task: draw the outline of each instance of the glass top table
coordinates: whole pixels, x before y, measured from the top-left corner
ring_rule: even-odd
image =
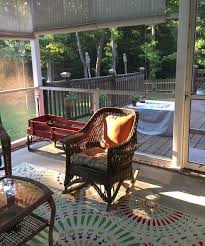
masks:
[[[15,176],[7,176],[0,179],[0,241],[0,245],[21,245],[27,241],[47,226],[49,225],[49,245],[53,245],[53,240],[52,236],[54,224],[55,214],[55,204],[52,197],[53,192],[48,188],[44,185],[38,182],[28,178],[24,178]],[[50,222],[32,213],[32,211],[41,205],[46,202],[50,205],[51,211]],[[5,243],[2,244],[2,240],[6,240]],[[11,244],[7,244],[9,240],[11,240]],[[25,236],[20,238],[21,233]]]

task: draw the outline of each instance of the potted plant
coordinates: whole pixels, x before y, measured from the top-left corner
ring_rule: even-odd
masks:
[[[146,97],[144,96],[140,96],[139,101],[141,103],[145,103],[146,101]]]
[[[135,95],[134,95],[132,96],[131,97],[131,101],[133,106],[136,106],[136,104],[139,100],[140,97]]]

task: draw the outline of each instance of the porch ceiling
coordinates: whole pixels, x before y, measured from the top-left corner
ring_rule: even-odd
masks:
[[[54,31],[61,32],[64,28],[68,33],[78,29],[81,30],[88,30],[100,28],[105,28],[111,26],[123,26],[144,24],[151,23],[158,23],[164,21],[165,5],[165,0],[85,0],[4,0],[0,2],[0,36],[17,36],[26,37],[41,33],[42,34]]]

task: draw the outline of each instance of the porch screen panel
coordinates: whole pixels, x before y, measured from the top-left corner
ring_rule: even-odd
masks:
[[[34,7],[34,27],[36,31],[54,29],[68,27],[83,26],[95,24],[97,29],[101,25],[116,22],[120,22],[124,21],[126,26],[126,21],[132,20],[136,20],[136,25],[138,19],[149,17],[163,16],[165,11],[165,0],[40,0],[36,1],[33,1]]]
[[[165,8],[165,1],[163,0],[95,0],[96,4],[94,4],[95,9],[93,11],[93,15],[95,16],[97,24],[98,23],[106,23],[115,21],[130,20],[134,20],[138,18],[161,16],[164,14]]]
[[[33,32],[32,15],[32,4],[31,0],[26,0],[28,1],[22,0],[9,0],[5,1],[0,1],[0,35],[5,34],[3,33],[10,34],[22,34],[27,33],[31,34]]]
[[[46,30],[60,28],[75,26],[80,25],[84,25],[95,22],[93,21],[89,12],[89,8],[90,0],[37,0],[39,1],[34,3],[34,26],[35,30]]]
[[[130,20],[134,20],[137,26],[137,19],[149,17],[163,16],[165,9],[165,0],[2,0],[0,3],[0,35],[7,34],[22,36],[25,34],[31,34],[36,31],[42,31],[81,26],[86,27],[89,31],[89,25],[95,28],[99,28],[103,26],[103,24],[110,24],[120,22],[126,26]]]

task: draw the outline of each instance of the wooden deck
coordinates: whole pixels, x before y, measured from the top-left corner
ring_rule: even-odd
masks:
[[[145,135],[138,133],[138,139],[139,147],[138,151],[141,152],[156,155],[171,158],[172,156],[173,138],[171,137],[155,136]],[[205,150],[205,136],[196,135],[190,134],[189,143],[189,147],[196,149],[198,149]]]
[[[173,137],[154,136],[146,135],[138,133],[138,139],[139,147],[138,151],[143,153],[161,156],[170,158],[172,157]],[[192,109],[190,123],[191,128],[195,128],[204,130],[205,132],[205,102],[201,101],[193,101],[192,105]],[[195,149],[205,150],[205,136],[193,134],[190,134],[189,141],[189,147]]]
[[[172,137],[154,136],[146,135],[138,133],[138,140],[139,146],[138,151],[141,152],[148,154],[151,154],[166,157],[171,158],[172,154]]]

